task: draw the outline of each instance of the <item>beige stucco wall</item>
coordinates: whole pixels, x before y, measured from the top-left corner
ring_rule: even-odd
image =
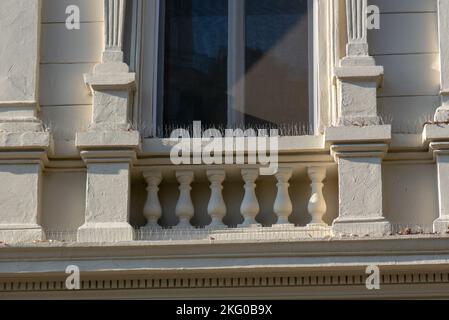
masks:
[[[79,159],[79,152],[75,146],[75,133],[88,127],[91,116],[92,98],[83,80],[83,74],[91,71],[94,65],[100,61],[102,48],[103,26],[102,0],[42,0],[42,22],[39,101],[41,106],[41,117],[54,134],[55,152],[51,159]],[[437,59],[438,55],[436,0],[421,1],[399,0],[392,1],[372,0],[369,3],[378,5],[381,10],[381,31],[371,31],[369,36],[370,48],[378,64],[385,66],[385,82],[378,99],[380,111],[394,122],[394,130],[400,132],[416,132],[417,123],[432,114],[439,104],[438,92],[439,88]],[[433,164],[419,165],[412,163],[408,165],[386,163],[383,170],[384,208],[387,218],[394,224],[431,224],[438,214],[436,171]],[[44,227],[53,230],[75,230],[84,220],[85,190],[85,172],[78,170],[68,172],[57,170],[44,173],[43,218]],[[307,203],[310,192],[309,179],[305,176],[292,180],[290,192],[293,202],[293,221],[301,226],[308,222]],[[145,184],[142,178],[134,176],[132,189],[131,224],[136,226],[144,224],[142,213],[146,195]],[[229,221],[233,224],[239,222],[239,208],[243,194],[242,181],[225,183],[224,195],[228,203]],[[195,182],[192,195],[197,210],[194,222],[200,225],[208,222],[206,211],[209,194],[208,182]],[[274,177],[271,182],[258,183],[257,192],[261,205],[261,215],[270,220],[274,216],[272,206],[275,196]],[[178,193],[175,181],[162,183],[160,195],[163,208],[168,214],[168,220],[164,222],[169,225],[174,223],[174,210]],[[336,178],[332,176],[326,181],[324,192],[328,206],[328,212],[324,219],[330,224],[338,215],[338,194]],[[79,5],[81,15],[81,29],[69,31],[65,27],[65,7],[70,4]]]
[[[83,74],[91,71],[94,65],[100,61],[101,57],[103,33],[103,11],[102,7],[103,1],[99,0],[42,0],[42,26],[40,72],[40,103],[42,110],[42,118],[47,126],[52,130],[55,142],[55,157],[79,157],[79,153],[75,146],[75,133],[87,127],[90,121],[92,98],[88,89],[84,83]],[[65,23],[68,16],[65,12],[68,5],[77,5],[80,10],[80,20],[81,24],[79,30],[67,30]]]
[[[84,222],[86,182],[86,176],[85,172],[52,172],[46,171],[43,176],[43,208],[42,225],[46,231],[68,231],[75,232]]]
[[[381,265],[384,282],[398,281],[387,291],[382,291],[377,297],[394,297],[400,294],[411,297],[446,297],[448,279],[446,270],[449,264],[448,239],[446,234],[363,238],[354,236],[343,239],[303,239],[221,242],[211,238],[189,243],[146,242],[76,243],[45,242],[5,245],[0,256],[0,296],[11,294],[16,298],[21,290],[43,290],[46,296],[54,296],[55,284],[63,289],[66,266],[75,262],[82,268],[83,289],[96,290],[94,286],[114,283],[120,290],[107,292],[102,296],[165,297],[237,297],[304,297],[319,296],[339,297],[344,293],[360,298],[365,292],[363,279],[359,281],[360,288],[354,288],[355,275],[363,275],[367,264]],[[17,216],[28,223],[39,216],[39,222],[46,231],[69,231],[74,235],[85,219],[86,193],[86,165],[75,145],[75,133],[85,130],[91,119],[92,99],[82,77],[100,61],[103,33],[102,0],[42,0],[42,21],[40,38],[40,57],[36,52],[38,42],[25,41],[33,55],[21,51],[16,57],[22,67],[29,62],[28,68],[14,69],[14,47],[0,46],[11,59],[0,61],[0,71],[10,70],[5,86],[14,85],[19,77],[23,91],[0,92],[0,101],[40,98],[40,115],[55,138],[55,150],[47,155],[47,144],[39,147],[43,150],[31,165],[24,166],[23,154],[36,149],[36,143],[24,149],[23,141],[12,134],[19,142],[13,148],[21,154],[1,168],[3,183],[0,194],[6,200],[7,214],[0,210],[3,224],[16,221]],[[307,149],[305,139],[299,139],[301,146],[293,146],[284,163],[290,162],[296,167],[289,191],[293,204],[292,222],[304,227],[310,220],[307,206],[311,192],[306,167],[312,164],[329,168],[323,193],[327,204],[326,223],[331,224],[338,215],[339,202],[348,207],[352,204],[363,215],[372,208],[362,201],[376,199],[382,194],[384,216],[394,225],[425,225],[431,232],[431,224],[438,216],[438,192],[435,160],[419,134],[402,136],[395,135],[381,171],[378,164],[373,171],[372,161],[361,156],[348,166],[348,160],[339,163],[348,174],[341,175],[343,196],[338,199],[337,166],[329,153],[329,145]],[[393,119],[396,132],[417,132],[412,125],[433,112],[438,103],[438,75],[435,19],[436,1],[409,0],[373,1],[383,10],[380,33],[370,35],[371,49],[378,63],[385,67],[385,81],[378,100],[382,112]],[[101,211],[126,213],[128,165],[112,164],[105,151],[96,170],[90,170],[91,184],[101,184],[99,191],[87,193],[90,197],[100,199]],[[147,194],[141,170],[150,170],[156,161],[164,161],[147,154],[145,158],[140,154],[132,169],[131,208],[130,225],[141,226],[146,222],[142,213]],[[235,175],[226,179],[223,193],[229,210],[225,221],[233,225],[241,222],[240,209],[244,191],[240,171],[234,166],[226,167],[226,174],[233,170]],[[211,194],[204,169],[196,169],[192,195],[195,210],[194,225],[208,224],[207,205]],[[173,167],[166,168],[160,193],[165,225],[175,225],[175,208],[179,193]],[[267,223],[274,220],[273,203],[276,196],[276,180],[273,176],[259,177],[256,192],[262,210],[257,220]],[[70,4],[81,8],[81,30],[68,31],[65,27],[65,7]],[[447,178],[447,157],[439,160],[441,177]],[[353,136],[371,147],[375,144],[355,129],[360,133]],[[200,288],[210,275],[215,278],[213,288]],[[13,35],[18,24],[26,28],[28,20],[20,21],[5,33]],[[1,156],[11,153],[7,133]],[[79,297],[96,297],[98,291],[81,291]],[[185,290],[182,286],[189,283],[198,285],[197,291]],[[2,13],[9,8],[0,0],[0,24],[4,17]],[[382,192],[371,195],[379,190],[378,174],[382,171]],[[0,43],[18,42],[0,35]],[[134,290],[136,278],[138,287],[145,290],[125,292],[125,288]],[[320,267],[322,274],[318,279],[311,276]],[[371,164],[367,169],[357,165],[357,161]],[[111,172],[124,179],[108,179]],[[44,132],[33,132],[32,137],[39,138]],[[353,189],[366,191],[361,198]],[[437,285],[445,284],[437,289],[429,286],[432,281]],[[381,157],[372,150],[368,150],[369,156]],[[258,284],[246,290],[250,280]],[[447,189],[440,187],[440,200]],[[16,232],[20,235],[25,229],[20,225]],[[343,287],[323,285],[338,283]],[[95,149],[89,161],[95,160]],[[20,7],[24,8],[26,2],[20,1]],[[39,91],[32,89],[39,83]],[[101,198],[110,192],[113,196]],[[28,242],[38,239],[30,236]],[[9,6],[14,2],[4,0]]]
[[[387,218],[392,224],[407,225],[412,226],[416,225],[421,226],[427,226],[427,232],[431,231],[432,222],[438,217],[438,193],[436,171],[436,166],[433,164],[391,164],[387,162],[383,167],[383,185],[384,207],[384,213]]]
[[[41,50],[40,65],[40,94],[41,116],[46,126],[51,129],[54,138],[55,148],[52,159],[74,158],[79,160],[79,152],[75,146],[75,136],[77,131],[82,131],[89,125],[91,116],[92,98],[88,89],[84,83],[83,74],[91,71],[94,65],[100,61],[102,48],[103,34],[103,0],[42,0],[42,7]],[[76,232],[77,228],[84,223],[86,176],[85,170],[74,170],[64,171],[46,171],[43,176],[43,204],[42,225],[46,230],[55,231],[69,231]],[[65,25],[67,16],[65,12],[68,5],[77,5],[80,9],[80,17],[81,25],[79,30],[68,30]]]
[[[385,120],[393,123],[393,132],[404,133],[421,133],[425,121],[432,119],[436,109],[440,105],[439,96],[440,83],[439,78],[439,61],[437,0],[418,1],[414,0],[369,0],[370,4],[379,6],[381,14],[380,19],[380,30],[373,30],[369,31],[370,54],[374,56],[378,64],[384,66],[385,70],[384,85],[379,94],[378,103],[379,112],[384,116]]]

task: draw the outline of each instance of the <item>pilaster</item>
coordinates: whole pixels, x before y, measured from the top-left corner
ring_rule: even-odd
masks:
[[[86,203],[85,222],[78,230],[78,235],[77,237],[79,242],[105,242],[130,241],[134,239],[134,229],[129,223],[131,186],[130,181],[130,171],[136,155],[135,152],[126,150],[93,150],[91,151],[82,151],[81,155],[87,167]]]
[[[333,221],[333,232],[338,235],[357,235],[362,236],[366,235],[377,236],[388,235],[391,231],[390,223],[386,220],[383,214],[382,171],[382,160],[388,149],[388,145],[384,143],[376,144],[336,144],[332,146],[331,150],[336,162],[338,163],[339,194],[339,217]]]
[[[130,185],[130,178],[133,163],[140,148],[140,134],[136,131],[132,130],[129,119],[133,91],[135,87],[135,74],[129,72],[129,68],[123,61],[123,55],[122,46],[126,4],[126,0],[104,0],[104,49],[101,63],[96,65],[91,73],[85,75],[85,82],[90,87],[93,97],[93,103],[91,123],[87,132],[77,132],[76,144],[87,167],[87,181],[85,223],[78,231],[78,241],[85,242],[107,242],[132,240],[135,232],[129,223]]]
[[[370,56],[368,51],[366,19],[367,15],[367,0],[346,0],[347,30],[348,42],[346,48],[346,55],[335,69],[335,75],[337,82],[337,87],[339,98],[338,125],[343,126],[350,126],[355,125],[359,126],[376,125],[380,124],[380,119],[377,113],[377,90],[382,81],[384,71],[382,66],[377,66],[374,59]]]
[[[5,0],[0,2],[0,45],[2,52],[0,62],[0,103],[0,241],[8,243],[21,242],[28,242],[45,239],[44,233],[40,224],[42,184],[42,172],[45,164],[48,160],[47,155],[52,150],[52,142],[50,133],[45,131],[42,124],[37,115],[39,110],[38,97],[40,26],[41,21],[40,14],[41,0]]]
[[[391,125],[382,125],[377,108],[377,91],[382,82],[383,74],[383,67],[376,65],[375,61],[369,54],[367,38],[367,0],[346,0],[347,35],[348,41],[346,48],[346,55],[335,69],[338,92],[338,120],[335,127],[327,128],[326,133],[326,142],[330,145],[332,154],[338,164],[339,192],[339,217],[333,222],[333,233],[338,234],[344,234],[382,236],[391,232],[390,223],[384,218],[382,202],[382,160],[388,150],[388,146],[391,139]]]
[[[424,143],[429,146],[429,150],[433,155],[436,162],[437,169],[438,189],[439,211],[439,217],[434,221],[433,226],[434,232],[441,233],[447,233],[449,230],[449,124],[432,124],[430,125],[426,125],[423,134]]]

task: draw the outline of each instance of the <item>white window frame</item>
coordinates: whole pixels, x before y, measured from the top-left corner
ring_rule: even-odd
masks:
[[[132,40],[130,56],[130,68],[137,73],[137,89],[133,109],[133,122],[138,125],[142,132],[144,138],[157,137],[156,127],[158,119],[161,119],[163,107],[160,97],[163,90],[163,83],[160,79],[164,64],[161,60],[165,56],[159,51],[163,49],[163,38],[159,38],[164,32],[160,14],[163,10],[164,0],[135,0],[130,2],[132,13]],[[312,72],[309,72],[309,84],[314,88],[310,92],[310,106],[309,119],[316,136],[322,134],[323,121],[325,126],[330,115],[323,115],[323,109],[325,114],[330,108],[321,104],[323,90],[320,79],[322,75],[321,69],[325,67],[327,73],[328,66],[323,64],[322,45],[319,44],[321,38],[319,34],[321,30],[328,29],[329,22],[319,14],[325,0],[309,0],[309,13],[313,18],[309,20],[309,30],[313,33],[309,35],[309,61]],[[235,21],[235,23],[229,23],[229,33],[228,46],[234,46],[244,43],[244,14],[241,10],[243,1],[235,0],[229,0],[230,21]],[[228,87],[240,78],[241,73],[244,68],[244,60],[228,56]],[[232,110],[241,108],[238,104],[242,106],[244,97],[241,93],[237,96],[240,101],[228,101],[228,121],[235,123],[239,121]],[[241,52],[244,47],[240,46],[235,52]],[[244,88],[240,87],[239,91],[244,92]],[[233,10],[237,11],[235,15],[231,14]],[[327,9],[332,11],[332,5]]]

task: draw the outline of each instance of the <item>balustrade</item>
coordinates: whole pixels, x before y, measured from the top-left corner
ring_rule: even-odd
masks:
[[[206,170],[201,175],[206,175],[210,190],[207,205],[207,212],[212,222],[205,228],[211,230],[239,230],[243,233],[249,227],[257,227],[267,230],[271,228],[266,227],[262,228],[261,224],[267,225],[263,222],[259,223],[257,217],[261,209],[256,193],[259,178],[259,169],[253,168],[242,168],[240,172],[243,197],[240,207],[240,213],[244,221],[235,228],[229,228],[223,221],[228,212],[228,207],[223,195],[224,186],[223,185],[227,178],[226,169],[218,169]],[[281,227],[286,230],[314,228],[329,228],[323,220],[327,207],[323,193],[324,181],[326,177],[326,166],[311,166],[307,168],[307,175],[310,181],[310,197],[308,201],[308,213],[311,219],[309,224],[305,227],[297,227],[288,220],[293,212],[292,199],[296,200],[300,197],[306,197],[306,194],[293,194],[289,187],[294,173],[293,166],[281,166],[272,179],[273,184],[276,184],[276,195],[272,209],[277,218],[273,227]],[[179,170],[173,169],[179,189],[175,211],[179,221],[172,230],[191,230],[192,234],[197,230],[192,226],[191,221],[195,214],[195,207],[191,197],[192,185],[198,170]],[[159,200],[159,186],[163,180],[162,174],[155,169],[142,172],[147,184],[147,197],[143,213],[148,222],[143,229],[160,230],[163,228],[158,223],[159,219],[165,214],[164,209]]]

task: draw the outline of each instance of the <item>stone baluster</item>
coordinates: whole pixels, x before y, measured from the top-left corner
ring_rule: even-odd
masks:
[[[245,191],[244,197],[240,209],[242,216],[243,214],[244,220],[240,226],[244,227],[248,226],[257,225],[255,218],[259,212],[260,208],[255,192],[256,184],[255,182],[259,174],[258,169],[243,169],[241,173],[243,179],[245,183],[244,187]]]
[[[191,227],[190,220],[194,215],[194,207],[192,201],[190,192],[192,188],[191,189],[191,184],[194,180],[194,176],[193,171],[176,171],[176,177],[179,183],[179,190],[180,192],[178,200],[175,211],[176,215],[179,219],[178,227]]]
[[[147,183],[147,199],[144,208],[144,215],[147,220],[146,228],[159,228],[158,221],[162,214],[162,210],[158,195],[159,185],[162,180],[162,176],[160,172],[154,171],[143,172],[143,175]]]
[[[326,177],[326,167],[308,167],[308,175],[311,182],[311,188],[312,190],[310,199],[308,205],[308,211],[311,217],[311,221],[308,225],[321,225],[325,224],[323,217],[327,210],[327,208],[323,193],[323,188],[324,186],[323,181]]]
[[[274,211],[278,217],[277,224],[289,224],[288,218],[292,212],[292,203],[290,198],[288,188],[289,190],[289,181],[292,175],[292,168],[279,168],[275,176],[277,180],[277,194],[276,199],[274,205]]]
[[[223,219],[226,214],[226,205],[223,198],[222,192],[223,188],[222,184],[225,178],[225,170],[210,170],[206,172],[210,183],[211,194],[207,209],[208,213],[211,217],[212,221],[209,227],[224,227]]]

